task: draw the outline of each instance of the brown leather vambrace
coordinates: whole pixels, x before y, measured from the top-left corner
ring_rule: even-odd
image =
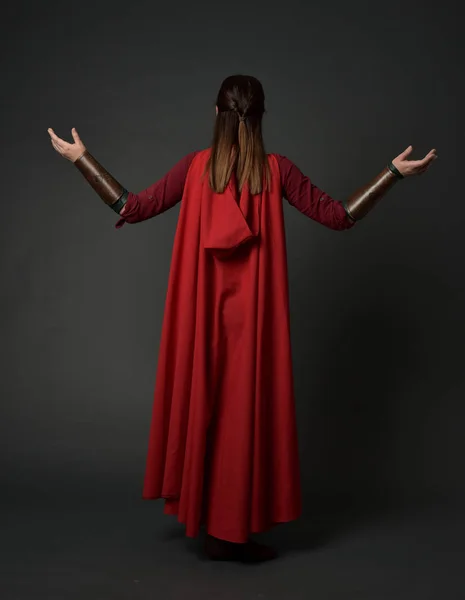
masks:
[[[74,163],[76,167],[83,175],[88,182],[105,203],[118,213],[121,211],[126,202],[128,194],[127,190],[109,174],[99,162],[86,150]]]
[[[397,181],[403,177],[395,168],[390,165],[385,168],[382,172],[369,183],[351,195],[344,205],[346,211],[348,215],[352,220],[357,221],[366,216],[386,193]]]

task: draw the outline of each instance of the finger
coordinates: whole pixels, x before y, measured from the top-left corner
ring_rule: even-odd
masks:
[[[53,130],[54,129],[49,128],[48,131],[49,134],[52,139],[57,143],[63,145],[68,144],[66,141],[58,137]]]
[[[59,143],[64,141],[56,135],[53,131],[49,131],[51,141],[55,143],[56,144],[60,145],[61,144]]]
[[[426,162],[422,161],[418,161],[419,165],[412,168],[411,173],[417,175],[419,175],[425,173],[430,167],[433,161],[435,160],[436,156],[432,156],[431,159]],[[413,161],[409,163],[411,165]]]
[[[61,152],[65,151],[64,150],[58,143],[53,140],[51,140],[52,146],[57,150]]]
[[[53,139],[51,137],[50,142],[51,140],[52,145],[55,149],[59,149],[60,147],[59,143]]]
[[[425,155],[423,159],[421,159],[422,161],[429,160],[435,157],[436,155],[436,150],[432,149],[429,153]]]
[[[435,155],[432,151],[422,159],[413,160],[409,161],[406,161],[410,167],[412,167],[416,168],[428,164],[436,158],[436,153]]]
[[[433,159],[437,157],[437,153],[436,149],[432,149],[426,156],[425,158],[430,159],[430,158]]]
[[[431,159],[432,160],[429,160],[424,169],[426,170],[430,168],[432,163],[436,160],[437,156],[438,155],[434,155]]]
[[[61,151],[59,152],[64,152],[66,148],[66,142],[64,142],[58,138],[56,139],[58,140],[52,139],[51,140],[54,146],[55,147]]]
[[[73,127],[71,131],[72,135],[72,136],[75,142],[79,144],[82,144],[82,142],[78,133],[76,129],[74,128]]]
[[[63,150],[52,140],[51,139],[51,143],[53,147],[59,154],[63,154]]]
[[[52,128],[48,128],[48,130],[47,130],[49,134],[52,139],[56,140],[60,139],[55,133],[53,129]]]
[[[421,166],[425,165],[429,165],[436,157],[436,155],[432,153],[430,153],[417,163]]]

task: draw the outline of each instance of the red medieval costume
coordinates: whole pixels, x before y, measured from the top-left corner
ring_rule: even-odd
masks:
[[[286,248],[282,201],[283,196],[305,215],[334,230],[349,229],[353,224],[343,206],[316,187],[287,158],[269,154],[271,177],[269,188],[256,195],[250,194],[246,184],[238,194],[234,174],[224,194],[217,194],[210,188],[205,170],[210,150],[189,154],[162,179],[138,195],[129,193],[123,216],[115,226],[137,222],[156,216],[182,200],[172,258],[161,340],[143,495],[145,499],[165,498],[165,513],[175,514],[185,526],[187,536],[197,536],[202,519],[202,507],[206,506],[205,521],[208,534],[233,542],[245,542],[250,533],[262,532],[274,524],[296,519],[301,511],[301,498],[291,356]]]
[[[173,252],[162,333],[143,495],[145,499],[165,498],[165,512],[176,515],[185,526],[187,536],[196,536],[203,520],[212,541],[247,542],[250,533],[263,531],[274,524],[296,519],[301,511],[301,501],[291,355],[287,269],[282,197],[311,219],[335,230],[348,229],[365,216],[395,183],[404,177],[392,160],[374,179],[351,195],[344,205],[323,193],[286,158],[269,154],[270,182],[260,194],[251,194],[246,182],[239,194],[234,172],[223,194],[212,191],[223,187],[210,184],[207,169],[210,150],[188,154],[162,179],[137,195],[129,192],[96,161],[73,130],[74,146],[66,143],[48,129],[55,149],[70,159],[108,206],[122,216],[116,226],[142,221],[158,215],[182,200]],[[226,79],[218,97],[219,111],[232,113],[225,120],[231,141],[236,135],[243,138],[246,131],[240,125],[250,116],[263,115],[263,92],[257,80],[240,76]],[[411,145],[395,159],[398,165],[410,162],[406,173],[422,173],[436,157],[434,149],[421,161],[405,161],[412,149]],[[241,97],[242,109],[229,93],[239,86],[247,90],[247,99]],[[252,544],[238,544],[259,558]],[[212,544],[206,554],[218,557]],[[257,107],[249,105],[255,99]]]

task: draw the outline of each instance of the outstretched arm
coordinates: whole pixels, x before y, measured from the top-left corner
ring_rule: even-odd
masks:
[[[105,203],[121,216],[115,227],[120,228],[125,222],[136,223],[151,218],[169,209],[179,202],[182,198],[185,181],[190,165],[197,152],[193,152],[183,158],[163,177],[146,189],[136,194],[128,191],[88,152],[75,129],[72,130],[73,144],[68,143],[57,136],[52,129],[48,129],[52,144],[56,151],[74,164]]]
[[[80,138],[75,128],[72,129],[72,134],[74,141],[73,145],[67,142],[56,135],[53,129],[49,128],[48,132],[50,136],[52,145],[59,154],[74,164],[105,203],[118,213],[123,209],[127,199],[128,192],[114,177],[107,172],[104,168],[87,150]]]
[[[344,230],[353,226],[354,221],[350,219],[342,203],[335,200],[312,182],[294,163],[284,156],[276,155],[279,165],[282,190],[284,198],[301,213],[313,220],[333,230]]]
[[[353,226],[355,222],[366,216],[377,203],[395,183],[406,176],[424,173],[437,156],[434,149],[422,160],[413,161],[407,160],[413,149],[410,145],[406,150],[397,157],[376,177],[367,185],[359,189],[344,202],[337,201],[319,188],[288,159],[282,156],[277,156],[280,168],[283,193],[288,202],[308,217],[331,229],[338,230],[348,229]]]
[[[413,150],[413,146],[409,146],[406,150],[396,157],[381,173],[365,186],[359,189],[353,194],[349,198],[344,204],[346,212],[352,220],[357,221],[366,216],[393,185],[398,181],[407,176],[423,174],[437,157],[436,150],[432,149],[422,160],[406,160]]]

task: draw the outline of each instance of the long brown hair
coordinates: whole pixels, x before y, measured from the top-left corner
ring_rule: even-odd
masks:
[[[216,119],[210,157],[207,165],[210,185],[216,193],[223,193],[228,184],[233,171],[235,170],[239,191],[246,182],[252,195],[261,193],[265,174],[265,185],[269,178],[269,168],[262,135],[262,120],[265,109],[265,98],[263,88],[260,82],[254,77],[241,75],[227,77],[223,82],[218,93],[216,104],[218,111]]]

